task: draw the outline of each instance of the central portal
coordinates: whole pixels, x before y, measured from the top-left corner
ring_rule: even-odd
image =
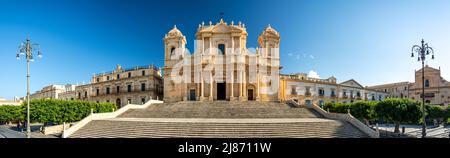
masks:
[[[226,83],[217,83],[217,89],[216,87],[217,93],[217,100],[226,100]]]

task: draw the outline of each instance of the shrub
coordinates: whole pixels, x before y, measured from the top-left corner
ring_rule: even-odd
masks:
[[[31,100],[30,105],[30,116],[31,122],[37,122],[44,123],[44,125],[48,123],[56,123],[60,124],[64,122],[75,122],[80,120],[87,116],[91,113],[91,109],[96,113],[111,112],[117,108],[116,104],[109,103],[98,103],[83,101],[74,100],[68,101],[48,99],[39,99],[37,100]]]
[[[25,110],[23,106],[6,105],[2,105],[1,107],[0,105],[0,123],[17,122],[23,121],[25,117]]]
[[[427,116],[429,119],[436,120],[439,125],[442,122],[446,119],[446,109],[443,107],[439,105],[426,105],[426,108]]]

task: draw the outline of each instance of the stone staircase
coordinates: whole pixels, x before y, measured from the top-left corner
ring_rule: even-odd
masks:
[[[216,101],[212,102],[184,102],[155,104],[143,109],[130,109],[115,118],[92,120],[80,129],[68,137],[73,138],[354,138],[369,137],[369,136],[351,124],[345,121],[327,119],[313,109],[301,107],[290,106],[286,103],[268,102],[241,102]]]
[[[186,122],[178,120],[167,121],[135,120],[119,120],[112,119],[108,120],[96,120],[91,122],[83,128],[70,137],[77,138],[360,138],[368,136],[349,124],[344,122],[334,120],[322,119],[296,119],[282,122],[272,121],[245,122],[245,120],[237,119],[233,122],[227,122],[210,119],[206,122],[196,121],[190,122]]]
[[[322,117],[321,115],[312,109],[307,108],[291,107],[284,103],[272,102],[257,102],[255,101],[241,102],[215,101],[213,102],[185,102],[171,103],[155,104],[145,109],[132,109],[119,116],[125,118],[315,118]]]

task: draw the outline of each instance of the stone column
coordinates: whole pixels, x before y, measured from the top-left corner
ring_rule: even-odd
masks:
[[[231,74],[231,92],[230,101],[233,101],[235,99],[234,96],[234,69]]]
[[[242,71],[239,71],[239,75],[240,73],[239,78],[239,82],[240,80],[239,85],[239,89],[240,93],[239,91],[239,96],[242,97],[243,95],[242,96],[242,91],[243,87],[241,86],[243,86],[242,81],[243,83],[242,75]]]
[[[257,74],[257,88],[256,95],[257,93],[256,98],[256,100],[259,101],[260,99],[260,83],[259,74]]]
[[[206,47],[204,47],[205,45],[205,39],[206,38],[202,37],[202,51],[201,51],[203,56],[205,50],[204,48]]]
[[[213,96],[213,82],[212,71],[210,74],[210,93],[209,100],[212,101],[213,101],[214,97]]]
[[[212,54],[212,39],[213,38],[209,37],[209,53]]]

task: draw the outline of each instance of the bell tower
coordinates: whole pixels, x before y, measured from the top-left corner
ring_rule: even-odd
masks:
[[[183,61],[183,59],[185,56],[186,37],[182,34],[180,30],[177,29],[176,24],[163,38],[164,42],[164,59],[165,57],[164,64],[164,95],[167,97],[164,97],[164,101],[169,102],[179,101],[182,100],[182,95],[181,90],[182,86],[174,81],[175,77],[180,75],[176,72],[172,72],[175,66]]]

